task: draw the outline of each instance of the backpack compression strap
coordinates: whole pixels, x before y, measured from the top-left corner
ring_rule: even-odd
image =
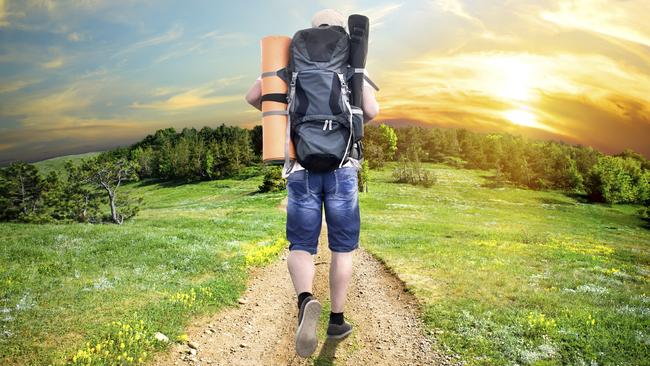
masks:
[[[365,68],[355,68],[349,67],[347,72],[346,79],[350,79],[354,74],[360,73],[364,75],[364,79],[377,91],[379,91],[379,88],[368,76]]]
[[[283,93],[270,93],[268,94],[262,95],[261,102],[270,101],[287,104],[287,94]],[[288,82],[287,77],[287,71],[286,67],[275,71],[265,72],[261,74],[262,79],[263,78],[276,76],[283,80],[283,81]]]

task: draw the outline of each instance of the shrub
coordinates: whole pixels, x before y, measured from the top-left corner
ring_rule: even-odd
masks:
[[[631,158],[625,157],[604,156],[599,158],[598,162],[591,170],[585,182],[585,189],[591,200],[596,201],[601,201],[609,203],[641,203],[648,199],[650,195],[650,173],[643,170],[639,161]]]
[[[286,189],[286,179],[282,178],[282,166],[269,166],[265,168],[263,182],[258,191],[261,193],[270,192],[278,192]]]
[[[395,178],[395,182],[400,183],[409,183],[415,185],[421,185],[425,187],[430,187],[436,182],[436,178],[433,172],[423,168],[419,158],[420,150],[422,150],[418,147],[416,148],[409,148],[407,155],[409,159],[405,158],[405,156],[401,156],[397,167],[393,171],[393,177]]]
[[[645,207],[640,208],[638,212],[641,218],[647,222],[650,223],[650,205],[643,206]]]

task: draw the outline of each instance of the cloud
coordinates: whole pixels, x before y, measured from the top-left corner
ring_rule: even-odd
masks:
[[[59,56],[49,61],[42,63],[41,66],[46,69],[54,69],[59,68],[64,65],[64,61],[63,57]]]
[[[251,37],[243,33],[237,32],[225,32],[217,30],[213,30],[202,35],[197,38],[202,39],[210,39],[222,42],[236,43],[240,44],[241,43],[250,41]]]
[[[393,3],[391,4],[387,4],[366,9],[359,12],[361,14],[365,15],[369,18],[370,22],[371,29],[379,27],[382,25],[385,18],[399,10],[403,4],[399,3]]]
[[[437,6],[442,10],[450,13],[467,20],[474,24],[478,25],[482,28],[484,28],[483,22],[477,18],[468,14],[463,5],[459,0],[433,0],[433,3]]]
[[[202,34],[190,42],[186,42],[174,45],[170,51],[163,54],[155,59],[155,63],[163,62],[172,59],[184,57],[196,54],[203,54],[208,51],[217,47],[234,46],[232,45],[243,46],[249,44],[251,40],[250,36],[242,33],[236,32],[231,33],[215,30]]]
[[[48,123],[4,131],[0,135],[0,165],[18,160],[25,161],[32,161],[50,157],[93,151],[101,151],[135,142],[154,130],[169,127],[169,123],[155,120],[120,118],[88,118],[69,116],[60,116],[62,117],[51,118]]]
[[[6,143],[2,142],[4,143],[0,143],[0,152],[9,150],[9,149],[13,148],[16,144],[17,143]]]
[[[69,116],[75,113],[81,113],[85,108],[89,107],[94,100],[93,95],[94,91],[85,84],[77,83],[54,91],[32,95],[21,99],[17,102],[3,107],[1,115],[6,116],[17,116],[21,117],[21,128],[29,128],[35,126],[50,126],[56,124],[58,120],[65,120],[66,116]]]
[[[646,1],[618,1],[614,2],[603,0],[563,0],[558,3],[559,9],[552,11],[543,11],[539,14],[542,19],[563,27],[578,29],[637,43],[650,47],[650,26],[643,15],[650,13],[650,3]]]
[[[199,107],[222,104],[242,100],[242,95],[214,95],[218,88],[211,84],[209,84],[184,91],[171,96],[164,99],[155,101],[150,103],[140,103],[136,102],[130,105],[135,109],[151,109],[165,111],[173,111],[191,109]]]
[[[122,50],[114,54],[112,57],[116,57],[136,51],[140,49],[157,45],[170,42],[175,40],[179,38],[183,35],[183,27],[177,24],[175,24],[171,29],[164,33],[160,35],[153,37],[134,43]]]
[[[6,2],[5,0],[0,0],[0,27],[8,26],[9,24],[8,20],[7,22]]]
[[[0,94],[4,93],[8,93],[20,90],[30,85],[34,84],[38,82],[37,80],[28,80],[30,81],[22,80],[16,80],[12,81],[6,82],[1,85],[0,86]]]
[[[613,121],[617,121],[623,135],[650,122],[650,109],[643,106],[650,105],[650,76],[602,55],[583,55],[563,53],[551,55],[541,55],[522,52],[505,52],[491,51],[445,55],[429,55],[404,63],[402,69],[396,69],[384,75],[382,92],[377,94],[381,109],[379,119],[413,119],[437,125],[469,128],[484,131],[489,130],[526,131],[529,135],[545,133],[576,141],[585,136],[602,146],[612,146],[596,139],[595,135],[607,136],[595,128],[588,132],[590,122],[588,113],[571,116],[549,107],[549,100],[570,100],[582,111],[586,104],[602,112],[599,116],[613,116]],[[624,146],[624,139],[618,139],[619,146]],[[629,135],[630,141],[635,140],[637,136]]]
[[[82,37],[79,33],[76,32],[72,32],[68,34],[67,39],[73,42],[77,42],[81,41]]]
[[[616,153],[621,151],[626,147],[650,156],[650,145],[646,142],[650,132],[650,112],[646,104],[631,100],[627,96],[617,95],[609,95],[605,104],[602,99],[581,96],[557,94],[553,95],[549,94],[542,97],[539,107],[555,118],[557,122],[570,126],[572,133],[580,143],[596,147],[608,153]]]

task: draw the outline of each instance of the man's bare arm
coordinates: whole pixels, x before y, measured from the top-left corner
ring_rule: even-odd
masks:
[[[250,104],[256,108],[261,111],[262,109],[262,104],[261,100],[262,96],[261,81],[261,77],[258,77],[257,79],[250,88],[246,95],[246,101]]]
[[[368,82],[364,80],[363,91],[363,102],[364,122],[367,122],[375,118],[379,112],[379,106],[376,100],[375,95],[375,90]]]

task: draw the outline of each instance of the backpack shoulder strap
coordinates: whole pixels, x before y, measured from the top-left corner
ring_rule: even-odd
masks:
[[[287,100],[287,119],[285,141],[285,145],[284,152],[285,158],[283,170],[287,175],[292,168],[294,162],[290,161],[290,144],[291,120],[291,116],[290,112],[294,102],[296,85],[296,80],[299,72],[292,72],[290,81],[289,82],[289,88]]]
[[[348,94],[349,89],[345,79],[345,75],[337,72],[336,75],[338,76],[341,87],[341,97],[343,104],[345,107],[349,125],[348,126],[350,132],[344,156],[339,164],[339,168],[341,168],[349,154],[350,149],[350,145],[354,137],[353,129],[352,114],[352,109],[349,101]]]

